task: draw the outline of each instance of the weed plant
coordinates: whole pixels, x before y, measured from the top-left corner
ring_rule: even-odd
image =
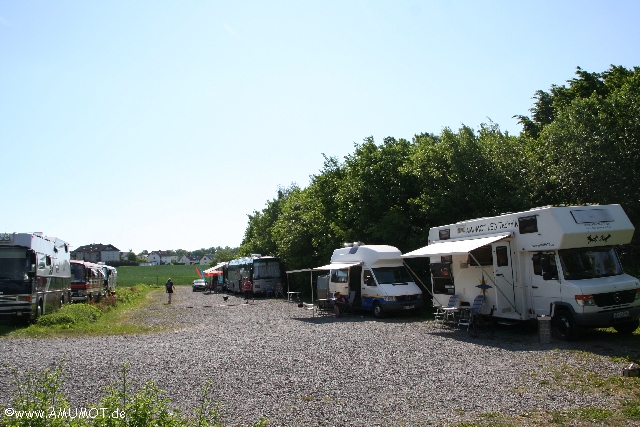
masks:
[[[39,372],[31,370],[21,374],[15,368],[11,368],[15,390],[11,403],[8,407],[1,408],[0,427],[42,427],[46,426],[95,427],[144,427],[148,426],[163,427],[222,427],[222,417],[216,405],[211,399],[213,384],[208,381],[202,388],[201,399],[192,414],[183,414],[172,406],[164,391],[150,380],[136,390],[135,385],[128,377],[128,366],[123,364],[120,371],[119,383],[109,385],[106,389],[106,395],[96,404],[91,404],[81,408],[71,408],[68,400],[61,390],[64,374],[62,366],[47,368]],[[268,421],[262,418],[252,426],[256,427],[265,426]]]
[[[134,287],[118,287],[115,295],[102,298],[98,301],[93,301],[89,303],[81,303],[67,304],[57,311],[40,317],[35,323],[27,327],[0,329],[0,334],[12,337],[46,337],[76,335],[84,335],[125,334],[147,332],[152,329],[131,321],[130,316],[131,311],[147,302],[146,296],[157,288],[145,285],[139,285]]]

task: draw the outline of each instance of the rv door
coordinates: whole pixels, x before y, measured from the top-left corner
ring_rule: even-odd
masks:
[[[553,252],[538,252],[532,254],[528,262],[530,291],[532,307],[536,315],[551,315],[551,304],[561,298],[560,289],[560,284],[558,277],[556,254]]]
[[[494,253],[493,254],[495,281],[496,286],[500,289],[496,290],[497,298],[497,302],[496,307],[499,311],[498,315],[508,313],[515,313],[514,308],[516,304],[515,297],[515,287],[510,245],[509,241],[502,241],[492,244]]]

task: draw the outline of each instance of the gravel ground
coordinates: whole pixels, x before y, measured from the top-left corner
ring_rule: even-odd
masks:
[[[202,385],[209,379],[215,383],[215,398],[220,402],[226,425],[249,426],[262,417],[268,418],[271,426],[410,426],[443,425],[476,419],[482,413],[522,414],[536,409],[551,410],[589,406],[606,407],[616,398],[572,391],[545,380],[560,363],[609,375],[620,375],[621,365],[608,357],[634,351],[603,341],[593,342],[538,344],[537,334],[499,330],[494,338],[471,338],[464,332],[439,327],[415,317],[399,317],[376,321],[369,315],[338,318],[312,318],[311,313],[285,301],[258,299],[245,306],[240,297],[231,296],[225,305],[221,295],[193,294],[189,288],[178,287],[173,304],[167,306],[165,293],[152,294],[153,303],[140,313],[139,319],[147,324],[169,326],[171,331],[143,335],[64,339],[0,339],[0,359],[10,366],[23,367],[26,360],[42,361],[49,366],[64,358],[68,375],[64,387],[72,404],[80,406],[98,402],[107,384],[117,381],[119,368],[123,362],[129,363],[131,376],[139,385],[151,379],[167,392],[173,403],[188,412],[197,405]],[[0,368],[0,406],[9,404],[12,387],[6,366]],[[587,358],[571,349],[587,350],[594,356]]]

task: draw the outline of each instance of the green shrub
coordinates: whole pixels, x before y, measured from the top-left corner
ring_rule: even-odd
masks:
[[[94,322],[103,314],[99,309],[92,305],[86,304],[69,304],[62,307],[59,311],[49,314],[44,315],[37,320],[37,324],[42,326],[63,325],[70,325],[85,322],[89,323]]]
[[[140,292],[135,285],[131,287],[120,287],[116,289],[116,293],[115,298],[117,304],[128,304],[136,300],[140,296]]]

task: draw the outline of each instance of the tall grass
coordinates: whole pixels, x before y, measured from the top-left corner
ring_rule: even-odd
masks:
[[[130,320],[133,310],[147,303],[147,295],[151,292],[156,291],[160,288],[143,285],[132,287],[117,287],[116,295],[103,298],[97,302],[67,304],[57,311],[40,317],[35,323],[27,327],[15,328],[5,328],[0,333],[10,337],[42,337],[92,335],[114,335],[147,332],[151,331],[151,328]]]

